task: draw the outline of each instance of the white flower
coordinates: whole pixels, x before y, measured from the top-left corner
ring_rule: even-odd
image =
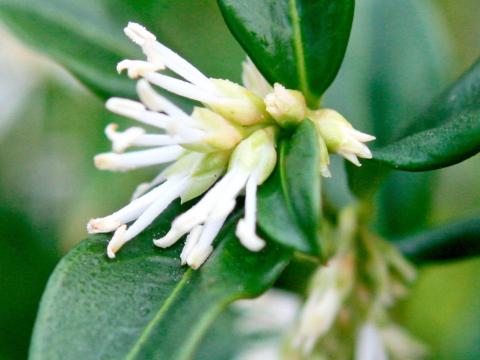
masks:
[[[131,202],[123,208],[108,216],[90,220],[87,227],[89,233],[115,232],[107,248],[107,255],[113,259],[120,248],[150,225],[175,199],[179,198],[184,202],[201,195],[214,185],[196,205],[175,220],[170,231],[164,238],[155,240],[155,245],[163,247],[169,246],[188,233],[181,257],[182,263],[197,268],[204,262],[213,249],[212,242],[235,206],[237,197],[245,190],[245,218],[238,222],[236,233],[242,243],[252,251],[259,251],[266,243],[256,235],[256,188],[271,174],[276,162],[274,130],[269,125],[274,123],[266,111],[263,100],[248,89],[225,80],[209,79],[184,59],[156,41],[155,37],[140,25],[130,23],[125,30],[126,34],[142,48],[147,57],[147,61],[135,60],[124,60],[118,64],[118,71],[127,70],[130,77],[142,77],[137,84],[137,92],[141,101],[117,98],[110,98],[105,105],[110,111],[133,119],[159,131],[149,134],[143,127],[132,127],[121,132],[116,124],[108,125],[105,132],[112,145],[112,152],[100,154],[95,157],[95,165],[102,170],[125,171],[143,167],[171,163],[153,181],[140,185],[135,192]],[[188,114],[154,90],[150,84],[154,84],[174,93],[203,103],[206,107],[195,107],[192,113]],[[180,76],[183,80],[157,73],[167,68]],[[264,84],[258,74],[249,83],[253,86]],[[124,152],[131,147],[146,147],[150,149]],[[252,65],[248,67],[251,75],[253,70]]]
[[[248,58],[244,65],[243,80],[245,87],[226,80],[209,78],[180,56],[156,40],[155,36],[139,24],[129,23],[125,30],[126,35],[140,46],[146,56],[146,60],[122,60],[117,67],[118,72],[126,71],[129,77],[137,79],[137,92],[140,101],[118,98],[110,98],[105,105],[112,112],[133,119],[155,131],[151,133],[142,127],[132,127],[120,132],[116,124],[109,124],[104,132],[112,144],[112,151],[95,156],[95,165],[102,170],[127,171],[143,167],[166,164],[166,169],[150,182],[141,184],[134,193],[131,202],[123,208],[106,217],[93,219],[86,225],[89,233],[115,232],[107,248],[107,255],[112,259],[121,247],[145,229],[175,200],[187,201],[205,194],[193,207],[175,219],[169,232],[163,238],[154,240],[155,245],[162,247],[170,246],[187,234],[186,242],[181,255],[181,262],[196,269],[208,258],[213,248],[212,243],[235,206],[237,197],[245,193],[245,216],[237,223],[236,234],[243,246],[253,251],[259,251],[266,243],[256,233],[256,201],[257,187],[265,181],[272,172],[276,162],[275,135],[280,126],[298,123],[311,113],[321,114],[307,109],[301,92],[286,89],[278,83],[272,88]],[[190,113],[185,112],[154,89],[153,85],[174,94],[201,103]],[[324,150],[322,160],[322,175],[328,175],[328,152]],[[329,132],[323,142],[323,133],[319,135],[319,145],[331,148]],[[348,142],[338,152],[348,152],[353,146]],[[164,75],[161,70],[170,70],[175,76]],[[131,147],[147,149],[126,152]],[[318,129],[325,128],[323,119]],[[354,129],[348,133],[356,134]]]
[[[320,268],[314,276],[310,293],[302,310],[298,328],[295,333],[293,341],[294,347],[298,348],[306,355],[311,353],[315,345],[331,328],[343,304],[345,298],[352,288],[353,282],[353,256],[345,255],[335,257],[329,261],[328,265]]]
[[[183,236],[188,233],[186,243],[181,255],[182,264],[186,264],[196,269],[203,263],[213,250],[212,243],[235,206],[237,197],[244,189],[246,193],[245,218],[238,221],[236,233],[243,245],[253,251],[259,251],[265,245],[264,241],[255,234],[256,212],[256,188],[266,180],[273,170],[276,162],[276,156],[273,129],[262,129],[255,132],[237,146],[232,155],[228,171],[222,179],[195,205],[186,212],[175,219],[169,232],[162,238],[154,240],[154,244],[160,247],[168,247],[175,243]]]
[[[358,157],[369,159],[372,158],[372,154],[368,147],[363,143],[375,140],[375,137],[361,132],[353,128],[351,124],[340,114],[334,110],[330,109],[321,109],[313,112],[310,115],[316,126],[319,136],[321,136],[327,147],[329,152],[333,153],[337,153],[357,166],[361,166]]]

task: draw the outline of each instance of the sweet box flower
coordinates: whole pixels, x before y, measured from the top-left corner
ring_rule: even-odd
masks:
[[[153,240],[155,245],[163,248],[170,246],[187,234],[180,261],[196,269],[204,263],[213,250],[212,243],[235,206],[237,197],[245,193],[245,217],[237,223],[236,234],[242,244],[251,251],[260,251],[266,243],[256,233],[257,188],[270,176],[276,164],[276,135],[284,128],[295,126],[306,119],[316,124],[322,156],[322,175],[328,176],[328,151],[339,153],[351,161],[355,155],[366,157],[369,148],[356,142],[372,140],[367,135],[360,137],[351,126],[334,120],[334,130],[321,111],[308,109],[302,93],[296,90],[290,90],[277,83],[272,88],[248,58],[243,65],[243,86],[227,80],[208,78],[190,63],[156,40],[155,36],[139,24],[129,23],[124,33],[143,50],[147,60],[122,60],[117,67],[118,72],[126,71],[130,78],[137,79],[137,91],[140,101],[118,98],[110,98],[105,105],[112,112],[132,119],[159,131],[151,134],[142,127],[132,127],[121,132],[116,124],[109,124],[104,132],[112,144],[112,151],[95,156],[95,165],[101,170],[122,171],[163,164],[169,164],[155,179],[138,187],[129,205],[108,216],[90,220],[87,226],[88,233],[114,233],[107,247],[107,257],[114,258],[121,247],[145,229],[177,198],[185,202],[204,195],[197,203],[174,220],[170,230],[163,238]],[[159,93],[154,86],[199,103],[190,114],[180,108]],[[148,149],[124,152],[131,147],[142,147]],[[167,69],[179,77],[166,75],[160,72]]]

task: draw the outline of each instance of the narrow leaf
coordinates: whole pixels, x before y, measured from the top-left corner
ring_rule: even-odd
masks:
[[[453,223],[431,230],[425,231],[400,239],[395,243],[403,254],[412,261],[418,264],[448,260],[458,260],[476,256],[480,256],[480,218],[474,218]]]
[[[217,239],[216,249],[207,262],[197,271],[180,266],[178,257],[181,246],[166,250],[154,249],[152,239],[166,233],[179,207],[174,204],[151,229],[145,232],[124,247],[115,261],[108,261],[104,254],[108,236],[96,236],[83,242],[63,259],[51,277],[40,307],[30,352],[30,359],[191,359],[203,337],[215,319],[229,303],[239,298],[256,296],[268,288],[284,268],[289,258],[289,252],[275,244],[268,244],[266,249],[258,253],[251,253],[240,245],[234,234],[235,222],[231,221],[223,230]]]
[[[423,171],[446,167],[462,161],[474,155],[480,151],[480,59],[456,82],[444,93],[439,97],[423,116],[406,131],[408,135],[400,140],[374,151],[374,161],[393,168],[411,171]]]
[[[282,244],[292,247],[297,250],[315,255],[319,255],[318,227],[321,216],[320,180],[319,161],[320,156],[315,129],[312,121],[306,120],[296,129],[292,136],[281,140],[278,146],[279,157],[275,172],[260,189],[258,203],[258,220],[260,228],[272,239]]]
[[[263,74],[271,83],[278,82],[289,88],[301,90],[311,105],[316,105],[324,91],[328,88],[338,72],[344,56],[350,33],[353,18],[354,0],[282,0],[278,1],[270,0],[265,1],[249,0],[244,1],[226,0],[218,0],[219,5],[227,24],[234,35]]]

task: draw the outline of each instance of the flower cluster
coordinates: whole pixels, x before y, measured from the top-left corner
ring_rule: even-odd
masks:
[[[321,166],[323,175],[328,177],[328,152],[339,154],[359,166],[358,157],[371,158],[371,153],[363,142],[375,139],[356,130],[338,113],[329,109],[309,110],[300,91],[285,89],[281,84],[269,85],[249,59],[243,64],[243,86],[225,80],[208,78],[191,64],[170,49],[158,42],[154,35],[138,24],[129,23],[125,30],[126,35],[142,48],[147,60],[122,60],[117,67],[118,72],[126,71],[130,78],[137,79],[137,91],[140,101],[117,98],[109,99],[106,106],[110,111],[135,120],[157,131],[149,134],[143,127],[133,127],[119,133],[117,124],[108,125],[105,132],[112,143],[112,152],[97,155],[94,162],[100,170],[123,171],[161,164],[169,164],[155,179],[138,187],[131,202],[127,206],[108,216],[90,220],[87,227],[90,234],[114,232],[106,253],[111,259],[123,245],[141,232],[177,198],[184,202],[205,194],[194,206],[174,220],[170,230],[164,237],[154,240],[154,244],[162,248],[170,246],[187,234],[186,241],[181,256],[182,263],[196,269],[206,260],[212,251],[212,243],[235,206],[237,196],[245,193],[245,217],[237,223],[236,234],[243,245],[253,251],[259,251],[266,244],[256,233],[256,190],[272,173],[276,163],[275,136],[282,128],[294,126],[307,118],[315,123],[323,156]],[[160,94],[159,89],[198,102],[190,115]],[[125,152],[129,147],[145,147],[149,149]],[[177,76],[168,76],[161,70],[168,70]]]

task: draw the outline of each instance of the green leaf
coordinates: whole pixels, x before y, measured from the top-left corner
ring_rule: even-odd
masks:
[[[410,236],[399,239],[395,244],[405,256],[415,263],[420,264],[439,261],[452,260],[458,260],[476,256],[480,256],[480,218],[474,218],[457,222],[442,226],[432,230],[423,231]]]
[[[440,96],[420,119],[406,130],[407,136],[398,141],[373,151],[373,161],[389,167],[410,171],[424,171],[446,167],[462,161],[474,155],[480,151],[480,59],[456,82],[444,93]]]
[[[320,158],[317,135],[313,123],[305,119],[291,136],[280,140],[278,146],[279,157],[275,171],[260,189],[258,199],[258,222],[261,229],[273,240],[297,250],[315,255],[319,254],[319,242],[318,238],[319,220],[321,216],[321,201],[320,192],[321,188],[319,164]]]
[[[80,1],[66,0],[0,0],[0,19],[25,42],[44,53],[63,66],[88,87],[103,98],[111,96],[135,96],[134,83],[124,75],[118,75],[115,69],[118,62],[124,58],[142,59],[144,54],[122,33],[128,21],[135,21],[143,24],[156,34],[158,39],[170,46],[207,72],[210,76],[230,78],[237,73],[240,61],[243,57],[243,52],[231,37],[223,22],[214,1],[178,0],[174,2],[167,0],[150,1],[146,0],[84,0]],[[230,60],[226,62],[222,52],[228,52]],[[191,33],[191,28],[196,28],[195,34]],[[208,22],[209,27],[202,26]]]
[[[180,266],[178,257],[181,245],[165,250],[153,249],[152,238],[165,234],[179,209],[178,205],[172,205],[155,225],[125,246],[114,261],[109,261],[104,254],[108,236],[95,236],[83,242],[65,257],[52,275],[41,303],[30,351],[30,359],[191,359],[209,327],[228,304],[237,299],[256,296],[270,287],[287,263],[291,253],[276,244],[268,244],[266,249],[258,253],[252,253],[242,247],[234,235],[235,221],[231,220],[218,237],[214,252],[201,269],[197,271]]]
[[[266,1],[248,0],[241,1],[229,0],[217,0],[228,27],[262,73],[271,83],[278,82],[289,88],[301,90],[311,105],[318,104],[319,99],[334,79],[342,63],[349,37],[353,18],[354,0],[270,0]]]

